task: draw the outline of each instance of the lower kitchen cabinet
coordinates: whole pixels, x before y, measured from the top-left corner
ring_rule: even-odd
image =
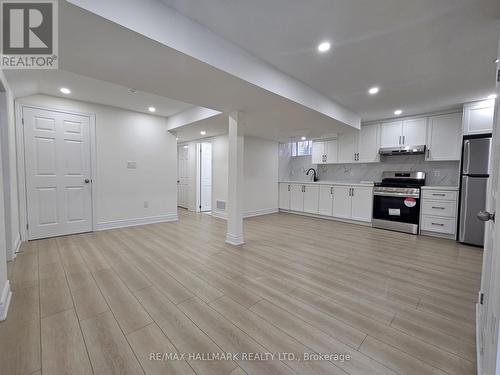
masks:
[[[342,185],[335,185],[288,183],[279,183],[279,205],[280,209],[338,218],[366,222],[371,222],[372,218],[373,190],[371,187]]]
[[[351,191],[352,187],[348,186],[334,186],[333,211],[333,216],[335,217],[349,219],[351,218],[351,210],[352,206]]]
[[[373,189],[368,187],[353,187],[352,198],[351,220],[368,222],[372,222],[373,194]]]
[[[318,214],[319,192],[319,185],[313,185],[309,184],[307,185],[303,185],[303,212],[309,213]]]
[[[280,183],[279,186],[279,208],[285,210],[290,210],[290,196],[291,184],[285,183]]]
[[[297,211],[303,211],[304,209],[304,199],[303,186],[305,185],[299,184],[290,184],[290,210]]]
[[[326,216],[333,216],[333,206],[334,186],[332,185],[321,185],[319,188],[319,201],[318,214]]]

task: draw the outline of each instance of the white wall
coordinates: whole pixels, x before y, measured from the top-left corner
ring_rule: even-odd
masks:
[[[270,213],[278,211],[278,143],[261,139],[250,137],[244,137],[244,196],[243,211],[245,217],[253,216]]]
[[[42,95],[36,95],[19,99],[18,103],[93,114],[96,114],[96,159],[97,167],[95,184],[96,212],[97,229],[130,224],[173,219],[177,217],[177,148],[175,136],[166,131],[166,118],[144,114],[111,107]],[[137,161],[137,169],[126,169],[127,161]],[[149,201],[149,208],[144,208],[144,201]]]
[[[227,202],[228,192],[228,135],[227,134],[212,138],[212,210],[213,216],[221,218],[226,218],[226,211],[217,210],[217,200]]]
[[[252,137],[244,137],[244,204],[243,208],[245,217],[270,213],[278,211],[278,143]],[[213,162],[213,177],[212,181],[213,197],[212,207],[214,216],[222,218],[226,218],[226,212],[217,210],[216,205],[217,200],[227,201],[228,187],[228,135],[224,135],[212,138]]]

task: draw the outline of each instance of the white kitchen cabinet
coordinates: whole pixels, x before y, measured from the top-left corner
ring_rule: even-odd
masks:
[[[326,163],[325,152],[325,142],[323,141],[314,141],[312,145],[312,164],[322,164]]]
[[[326,163],[336,163],[338,160],[338,140],[336,139],[331,139],[333,140],[329,140],[325,141],[325,145]]]
[[[421,118],[405,120],[403,121],[402,132],[402,136],[401,145],[405,146],[424,145],[426,144],[427,118]]]
[[[397,147],[401,146],[402,136],[402,121],[393,121],[391,122],[386,122],[381,124],[381,128],[380,133],[381,131],[380,147],[384,148],[389,147]]]
[[[297,211],[303,211],[304,207],[304,199],[303,186],[305,185],[299,184],[290,184],[290,210]]]
[[[409,120],[387,122],[381,124],[381,136],[380,147],[395,147],[419,145],[423,145],[426,143],[427,123],[427,118],[426,118],[407,119]]]
[[[334,195],[333,200],[333,216],[339,218],[350,219],[351,217],[352,200],[351,193],[351,186],[334,186],[333,195]]]
[[[338,163],[351,163],[355,161],[355,155],[357,151],[357,135],[355,131],[350,131],[352,132],[348,132],[341,134],[339,134],[338,139]]]
[[[319,194],[319,185],[304,184],[303,189],[303,212],[309,213],[318,214]]]
[[[367,222],[371,222],[372,218],[373,193],[372,188],[366,187],[352,187],[352,197],[351,219],[354,220]]]
[[[495,99],[485,100],[477,102],[465,104],[463,108],[463,135],[469,135],[491,133],[493,128],[494,109],[495,105]]]
[[[290,184],[286,183],[280,183],[279,186],[279,208],[285,210],[289,210],[290,208]]]
[[[337,145],[337,139],[331,139],[333,140],[318,141],[314,141],[312,147],[312,164],[322,164],[335,163],[337,160],[337,152],[338,154]]]
[[[358,136],[357,145],[357,156],[356,158],[358,162],[368,163],[373,162],[378,162],[380,159],[379,151],[380,145],[380,124],[373,125],[361,126]]]
[[[427,146],[426,161],[437,161],[460,160],[462,141],[462,113],[452,113],[441,115],[433,116],[429,118],[429,122],[427,142]]]
[[[319,205],[318,214],[326,216],[333,216],[333,203],[334,185],[321,185],[319,188]]]

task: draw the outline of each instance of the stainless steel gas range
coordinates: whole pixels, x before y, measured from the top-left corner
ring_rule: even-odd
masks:
[[[383,172],[382,178],[382,182],[375,184],[373,192],[373,227],[409,233],[414,234],[418,234],[420,215],[420,208],[421,186],[425,185],[426,172],[414,172],[408,171],[396,172]]]

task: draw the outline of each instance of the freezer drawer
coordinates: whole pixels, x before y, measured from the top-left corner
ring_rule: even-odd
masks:
[[[462,176],[460,211],[459,240],[460,242],[473,245],[482,246],[484,242],[484,233],[485,223],[481,221],[477,218],[477,213],[482,210],[484,210],[486,205],[487,177],[478,177]]]

